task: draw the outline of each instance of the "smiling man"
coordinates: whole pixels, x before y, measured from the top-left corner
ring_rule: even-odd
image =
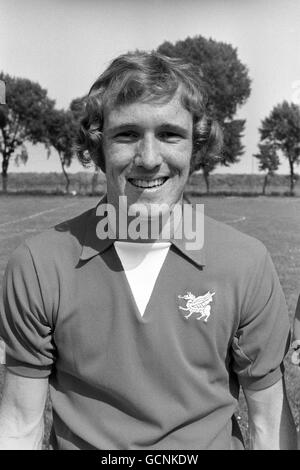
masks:
[[[129,206],[137,202],[146,205],[155,203],[159,204],[166,203],[170,208],[180,201],[189,175],[192,150],[193,122],[191,113],[182,107],[179,92],[168,103],[134,103],[124,106],[119,106],[107,113],[103,129],[103,151],[105,155],[107,182],[107,198],[113,204],[117,206],[120,194],[126,196]]]
[[[242,449],[243,440],[234,414],[237,408],[240,386],[244,391],[248,405],[251,447],[258,449],[295,448],[295,428],[286,397],[283,379],[283,360],[289,345],[289,322],[284,297],[269,254],[260,242],[206,216],[199,229],[204,231],[204,244],[196,249],[189,249],[186,231],[178,237],[178,228],[184,220],[183,192],[189,176],[201,156],[219,153],[222,139],[219,126],[207,115],[204,87],[198,72],[189,64],[154,53],[138,52],[117,57],[93,85],[88,96],[78,138],[78,155],[84,165],[93,161],[106,173],[107,194],[97,207],[26,241],[11,257],[5,275],[0,335],[5,339],[7,371],[0,414],[0,447],[5,448],[40,448],[43,435],[43,412],[49,383],[53,409],[52,448],[57,449]],[[140,228],[152,226],[158,217],[165,215],[167,221],[173,220],[179,206],[180,216],[167,237],[153,234],[139,238],[125,230],[138,210]],[[104,213],[116,214],[116,224],[108,217],[109,236],[101,237]]]

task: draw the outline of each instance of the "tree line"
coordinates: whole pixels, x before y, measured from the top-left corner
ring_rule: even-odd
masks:
[[[57,109],[54,101],[48,97],[47,91],[38,84],[23,78],[12,77],[0,71],[0,80],[6,84],[6,104],[0,105],[0,152],[2,159],[2,191],[7,192],[8,171],[9,165],[13,159],[17,164],[26,163],[28,157],[27,142],[44,144],[49,156],[54,149],[57,153],[66,182],[66,192],[68,192],[70,184],[68,169],[74,157],[74,146],[78,125],[84,110],[84,97],[72,100],[68,109]],[[238,57],[237,50],[232,45],[198,36],[174,43],[165,42],[158,47],[157,51],[170,57],[181,57],[193,63],[199,70],[205,84],[210,117],[216,119],[223,129],[224,139],[223,151],[217,156],[207,156],[199,150],[194,171],[202,171],[208,193],[210,188],[210,173],[220,165],[228,167],[239,161],[244,152],[242,141],[246,120],[236,118],[237,111],[249,98],[251,91],[251,81],[247,67]],[[259,160],[259,169],[265,172],[263,192],[265,193],[267,184],[280,165],[280,157],[283,156],[288,159],[290,171],[290,194],[294,195],[294,187],[296,179],[295,166],[300,163],[300,111],[298,105],[285,101],[274,107],[269,116],[263,120],[260,129],[259,151],[254,156]],[[3,90],[0,85],[0,99]]]

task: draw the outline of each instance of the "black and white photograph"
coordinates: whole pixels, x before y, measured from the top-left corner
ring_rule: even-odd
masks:
[[[289,0],[0,0],[0,450],[95,450],[99,465],[200,465],[200,450],[300,450],[300,1]]]

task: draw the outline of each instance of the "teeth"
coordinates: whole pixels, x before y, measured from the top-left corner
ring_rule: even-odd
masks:
[[[153,188],[159,186],[161,186],[166,180],[166,178],[157,178],[159,179],[151,180],[134,179],[130,179],[130,181],[134,186],[142,188]]]

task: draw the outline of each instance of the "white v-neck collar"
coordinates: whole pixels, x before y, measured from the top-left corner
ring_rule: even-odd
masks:
[[[168,252],[170,246],[170,242],[142,243],[115,241],[114,245],[121,262],[132,293],[141,316],[143,316],[152,293],[155,283]]]

